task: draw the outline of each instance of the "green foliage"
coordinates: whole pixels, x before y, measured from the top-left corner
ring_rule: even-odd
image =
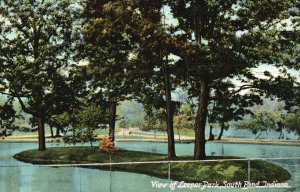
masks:
[[[109,134],[112,140],[114,140],[116,116],[116,108],[117,102],[130,98],[133,91],[134,80],[134,76],[131,72],[132,66],[131,57],[136,47],[135,33],[136,35],[135,26],[136,26],[135,11],[131,6],[133,2],[131,1],[118,0],[114,1],[87,1],[87,5],[85,8],[84,20],[87,22],[84,26],[84,38],[81,57],[87,59],[87,75],[90,83],[89,90],[96,101],[98,97],[104,98],[110,105],[110,109]]]
[[[129,73],[131,67],[130,56],[134,48],[135,41],[132,40],[135,31],[134,29],[135,23],[134,11],[130,9],[130,1],[119,1],[88,1],[85,11],[85,18],[86,22],[84,34],[83,50],[82,57],[88,61],[87,69],[91,84],[90,87],[94,94],[97,93],[102,94],[106,100],[114,100],[112,99],[122,100],[127,97],[132,89],[132,78]],[[99,91],[100,87],[106,91]]]
[[[194,129],[195,117],[195,113],[192,105],[188,104],[183,104],[180,108],[176,116],[175,114],[174,121],[174,127],[178,129],[187,129],[192,130]]]
[[[0,51],[1,65],[1,77],[6,80],[4,85],[8,94],[18,98],[21,103],[24,97],[28,99],[26,104],[22,103],[23,110],[35,116],[40,116],[45,115],[50,112],[50,108],[54,108],[53,103],[58,100],[61,107],[66,100],[60,98],[66,95],[70,101],[72,97],[68,88],[66,68],[70,65],[70,61],[74,50],[74,44],[79,32],[75,20],[80,13],[80,7],[76,7],[71,2],[65,1],[6,1],[1,3],[0,10],[2,19],[0,23],[1,43]]]
[[[168,1],[175,18],[179,21],[179,25],[175,29],[183,35],[178,35],[182,40],[186,42],[185,50],[181,53],[180,57],[189,64],[189,74],[192,79],[196,81],[206,79],[211,80],[243,74],[247,68],[254,67],[261,63],[278,64],[282,64],[282,58],[279,57],[280,53],[280,46],[293,46],[287,41],[282,28],[277,27],[278,21],[286,19],[290,16],[289,8],[293,6],[294,0],[283,2],[279,0],[271,2],[265,0],[258,3],[255,1],[209,1],[211,0],[201,1],[192,0],[184,1]],[[269,7],[269,12],[267,15],[264,7]]]
[[[65,142],[69,143],[84,142],[90,142],[91,146],[97,135],[95,134],[95,130],[105,128],[107,123],[107,116],[106,111],[94,105],[85,104],[82,108],[78,109],[72,113],[70,118],[68,114],[64,114],[59,117],[61,123],[65,123],[69,121],[71,127],[69,127],[68,132],[65,136],[64,138]]]
[[[75,117],[78,122],[78,124],[76,124],[77,127],[84,126],[90,129],[93,129],[100,128],[101,123],[106,122],[103,120],[103,116],[106,114],[103,114],[104,112],[96,106],[92,106],[94,105],[90,106],[87,106],[81,110],[78,110],[76,113]]]
[[[280,132],[279,139],[284,137],[283,131],[286,130],[286,131],[296,133],[294,134],[299,135],[300,119],[300,115],[299,111],[289,111],[284,110],[285,106],[283,102],[279,103],[275,101],[264,99],[264,104],[260,107],[253,107],[254,113],[252,116],[241,121],[236,124],[238,129],[246,129],[252,131],[253,134],[259,134],[257,137],[263,132],[273,131]]]
[[[15,120],[20,117],[14,109],[13,106],[13,100],[9,99],[4,104],[0,103],[0,136],[5,136],[10,135],[14,132],[13,131],[19,128],[16,124]]]
[[[285,127],[291,132],[295,132],[299,137],[300,139],[300,112],[295,112],[297,113],[292,113],[287,115],[285,119]]]
[[[167,130],[166,127],[166,114],[164,109],[156,109],[152,108],[152,111],[148,111],[148,113],[146,114],[144,122],[141,129],[146,131],[151,130],[157,130],[165,132]]]
[[[269,130],[274,130],[278,129],[278,122],[283,121],[281,118],[280,113],[281,112],[275,111],[255,110],[253,116],[249,119],[244,120],[239,122],[236,127],[238,128],[236,129],[245,129],[250,130],[253,134],[258,135],[256,134],[261,133],[256,137],[258,138],[262,132],[266,132]]]
[[[23,111],[33,116],[33,120],[38,119],[51,125],[62,128],[70,126],[74,131],[73,136],[82,141],[92,140],[94,131],[106,123],[107,116],[104,111],[108,108],[108,103],[116,103],[125,99],[135,98],[143,103],[147,113],[143,127],[145,129],[165,130],[166,124],[162,122],[168,120],[168,126],[171,130],[171,116],[176,113],[175,122],[177,129],[186,128],[191,129],[195,119],[202,119],[201,127],[205,130],[206,111],[211,103],[210,123],[226,124],[232,120],[240,120],[243,115],[251,113],[247,107],[261,102],[260,96],[278,97],[289,101],[291,105],[299,105],[299,84],[295,83],[296,79],[287,73],[286,66],[299,70],[299,8],[299,3],[295,0],[253,1],[190,0],[142,1],[119,0],[111,1],[52,1],[48,0],[24,1],[19,0],[11,1],[0,2],[0,93],[8,95],[20,103]],[[242,122],[240,126],[251,130],[256,134],[261,131],[278,128],[278,115],[267,112],[257,112],[252,120]],[[199,97],[199,113],[195,115],[188,106],[183,106],[177,115],[175,102],[172,103],[170,93],[177,85],[188,91],[190,97]],[[134,110],[120,111],[119,125],[123,127],[142,125],[143,114],[137,119],[128,118],[128,114],[135,116],[142,113]],[[281,76],[275,76],[266,70],[262,78],[255,75],[252,69],[262,64],[273,65],[279,67]],[[13,118],[16,114],[11,107],[1,105],[1,115],[6,122],[4,126],[13,128]],[[165,6],[170,6],[171,15],[178,24],[171,25],[164,22]],[[287,127],[297,132],[297,118],[291,115],[287,117]],[[226,80],[234,78],[241,83],[240,88]],[[80,101],[87,99],[93,104],[80,107]],[[167,115],[163,109],[167,100],[168,106]],[[237,92],[250,90],[247,94],[241,95]],[[292,22],[289,28],[284,23],[288,20]],[[200,85],[204,85],[208,88],[201,92]],[[85,61],[83,66],[74,63],[83,64],[78,61]],[[115,115],[110,119],[115,122]],[[201,98],[201,94],[208,96]]]
[[[0,81],[1,93],[8,95],[18,100],[24,112],[33,116],[34,123],[37,123],[39,130],[39,146],[40,150],[45,150],[44,124],[52,115],[62,113],[72,107],[77,99],[78,89],[80,82],[74,83],[71,67],[76,68],[73,64],[75,62],[76,46],[81,35],[81,24],[79,18],[82,12],[82,1],[43,1],[39,0],[33,1],[26,1],[20,0],[12,1],[1,1],[0,6],[0,63]]]
[[[221,127],[221,131],[218,139],[220,139],[222,135],[223,131],[229,129],[229,122],[234,121],[242,120],[244,116],[248,114],[253,114],[249,107],[256,105],[262,104],[262,100],[258,94],[254,92],[249,91],[248,93],[242,94],[235,90],[235,86],[232,81],[226,80],[228,81],[215,81],[212,85],[213,90],[211,96],[211,101],[208,107],[209,110],[208,121],[209,124],[214,127]]]
[[[48,120],[48,124],[51,126],[58,128],[64,132],[66,131],[64,129],[70,125],[71,123],[71,115],[69,113],[65,112],[64,113],[57,115],[52,115],[50,119]]]
[[[283,88],[287,87],[291,88],[293,84],[289,83],[290,77],[269,79],[265,81],[257,77],[251,73],[251,69],[256,67],[263,63],[279,66],[284,66],[285,62],[289,63],[292,57],[288,57],[282,47],[286,49],[294,47],[293,41],[293,37],[285,34],[294,34],[294,32],[284,27],[283,21],[291,16],[290,9],[294,6],[295,0],[283,1],[278,0],[272,2],[265,0],[258,3],[255,1],[198,1],[194,0],[182,1],[173,1],[171,0],[167,3],[171,6],[171,11],[174,17],[180,23],[173,29],[177,33],[177,45],[173,48],[178,51],[173,53],[181,58],[174,64],[184,69],[187,77],[183,80],[189,82],[191,96],[199,93],[199,86],[200,82],[205,81],[214,86],[215,81],[220,81],[229,78],[236,77],[247,85],[242,87],[252,88],[256,91],[269,89],[281,96],[283,92],[279,87]],[[269,7],[269,13],[266,14],[265,7]]]
[[[264,81],[263,79],[252,74],[251,69],[257,67],[263,63],[278,66],[282,66],[291,59],[281,48],[290,50],[294,45],[292,38],[286,34],[292,32],[284,27],[283,21],[291,17],[290,9],[294,7],[295,0],[282,1],[278,0],[273,1],[263,0],[258,3],[254,0],[240,1],[190,0],[180,1],[166,0],[167,4],[171,7],[171,12],[174,18],[178,21],[178,25],[173,27],[172,34],[176,34],[176,43],[173,43],[174,54],[180,58],[173,64],[182,70],[182,76],[190,95],[198,97],[199,104],[198,108],[196,125],[195,158],[205,158],[205,128],[207,116],[208,104],[211,99],[209,95],[214,93],[213,84],[217,81],[221,81],[231,78],[235,78],[239,80],[248,88],[258,92],[261,90],[265,91],[273,86],[269,79]],[[232,110],[219,116],[225,116],[225,119],[233,119]],[[235,104],[230,105],[230,100],[227,105],[223,105],[225,109],[229,108]],[[243,88],[233,87],[237,92],[243,90]],[[276,84],[277,90],[281,84]],[[239,111],[243,112],[242,106]],[[290,88],[292,84],[288,84]]]

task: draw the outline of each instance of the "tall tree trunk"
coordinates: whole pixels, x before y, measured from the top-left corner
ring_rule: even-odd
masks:
[[[4,129],[1,133],[0,131],[0,136],[3,136],[4,139],[4,131],[5,131]],[[2,125],[2,119],[0,119],[0,128]]]
[[[53,127],[51,125],[50,128],[51,138],[54,138]]]
[[[223,137],[223,131],[224,133],[225,125],[223,121],[221,124],[221,129],[218,137],[217,140],[221,140],[222,135]]]
[[[195,140],[194,155],[194,159],[197,160],[202,160],[206,159],[205,148],[205,128],[208,111],[207,107],[208,107],[209,94],[210,90],[209,89],[208,84],[206,81],[202,81],[201,83],[198,101],[198,106],[197,115],[195,123]]]
[[[283,134],[284,124],[280,121],[278,122],[277,123],[278,129],[280,130],[280,134],[278,138],[279,139],[283,139]]]
[[[46,150],[45,134],[44,119],[42,117],[38,117],[37,119],[38,123],[37,121],[38,125],[38,136],[39,150],[42,151]]]
[[[165,63],[164,70],[165,89],[166,102],[167,124],[168,148],[168,156],[169,158],[176,157],[175,146],[174,134],[173,117],[172,104],[171,91],[171,87],[169,71],[168,67]]]
[[[45,111],[43,107],[42,108],[43,101],[43,97],[42,88],[39,87],[34,90],[33,91],[34,98],[35,98],[37,103],[35,104],[39,105],[36,116],[38,131],[38,136],[39,150],[42,151],[46,150],[45,137]]]
[[[114,99],[110,101],[109,114],[109,138],[113,143],[115,139],[115,127],[116,115],[116,111],[117,103],[115,99]]]
[[[210,141],[214,140],[214,135],[212,134],[213,126],[210,125],[209,139]]]
[[[60,128],[58,126],[56,129],[56,135],[54,136],[59,137],[60,135]]]

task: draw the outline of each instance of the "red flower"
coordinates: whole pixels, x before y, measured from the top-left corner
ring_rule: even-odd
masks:
[[[118,148],[114,146],[114,142],[112,142],[109,138],[105,137],[104,137],[102,141],[100,149],[101,149],[109,153],[111,153],[115,152],[119,150]]]

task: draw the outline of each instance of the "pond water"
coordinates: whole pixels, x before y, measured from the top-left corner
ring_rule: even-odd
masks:
[[[141,174],[113,171],[112,172],[100,170],[71,167],[55,168],[37,166],[17,161],[11,157],[15,154],[25,150],[38,148],[36,143],[0,143],[0,192],[84,192],[102,192],[109,191],[123,192],[131,191],[129,192],[140,191],[146,192],[163,191],[170,191],[170,189],[161,189],[152,187],[152,183],[156,181],[163,184],[168,182],[167,178],[161,179],[154,177]],[[265,145],[243,144],[235,144],[207,143],[207,155],[214,154],[212,155],[237,156],[255,158],[265,157],[270,158],[285,157],[300,157],[300,147],[292,146]],[[234,189],[230,189],[226,190],[222,189],[211,189],[207,188],[203,191],[286,191],[300,192],[300,160],[294,160],[272,160],[272,162],[279,164],[288,170],[292,174],[292,178],[289,182],[290,188],[286,189]],[[134,150],[161,153],[166,153],[167,143],[137,142],[117,142],[116,144],[119,148]],[[193,154],[193,144],[176,144],[177,155],[189,155]],[[175,191],[200,191],[200,188],[189,189],[175,188]],[[66,146],[61,143],[48,143],[46,147]]]

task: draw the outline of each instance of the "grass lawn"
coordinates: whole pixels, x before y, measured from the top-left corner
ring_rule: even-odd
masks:
[[[248,175],[247,169],[248,165],[247,161],[219,161],[217,162],[195,162],[191,163],[181,162],[171,163],[171,179],[174,180],[190,182],[200,182],[205,181],[214,182],[218,181],[220,183],[224,181],[232,182],[241,181],[247,181]],[[109,154],[100,150],[96,147],[59,147],[57,148],[48,148],[46,151],[30,150],[19,153],[14,156],[17,160],[35,164],[49,164],[86,163],[109,163],[110,161]],[[264,181],[272,182],[275,180],[282,182],[289,180],[291,176],[290,176],[289,172],[277,165],[264,161],[251,161],[251,182]],[[112,154],[111,157],[112,162],[134,162],[180,160],[191,160],[192,156],[182,156],[172,159],[168,159],[166,155],[145,152],[122,150],[121,150]],[[155,163],[151,164],[112,165],[112,171],[121,171],[141,173],[162,178],[168,178],[168,163]],[[97,167],[87,167],[90,168],[109,169],[109,166],[99,166]],[[234,157],[213,157],[215,159],[232,158]]]
[[[180,131],[179,132],[181,136],[186,136],[195,137],[195,131],[190,129],[182,128],[178,130]],[[174,133],[177,134],[178,134],[178,132],[177,128],[174,128]]]

